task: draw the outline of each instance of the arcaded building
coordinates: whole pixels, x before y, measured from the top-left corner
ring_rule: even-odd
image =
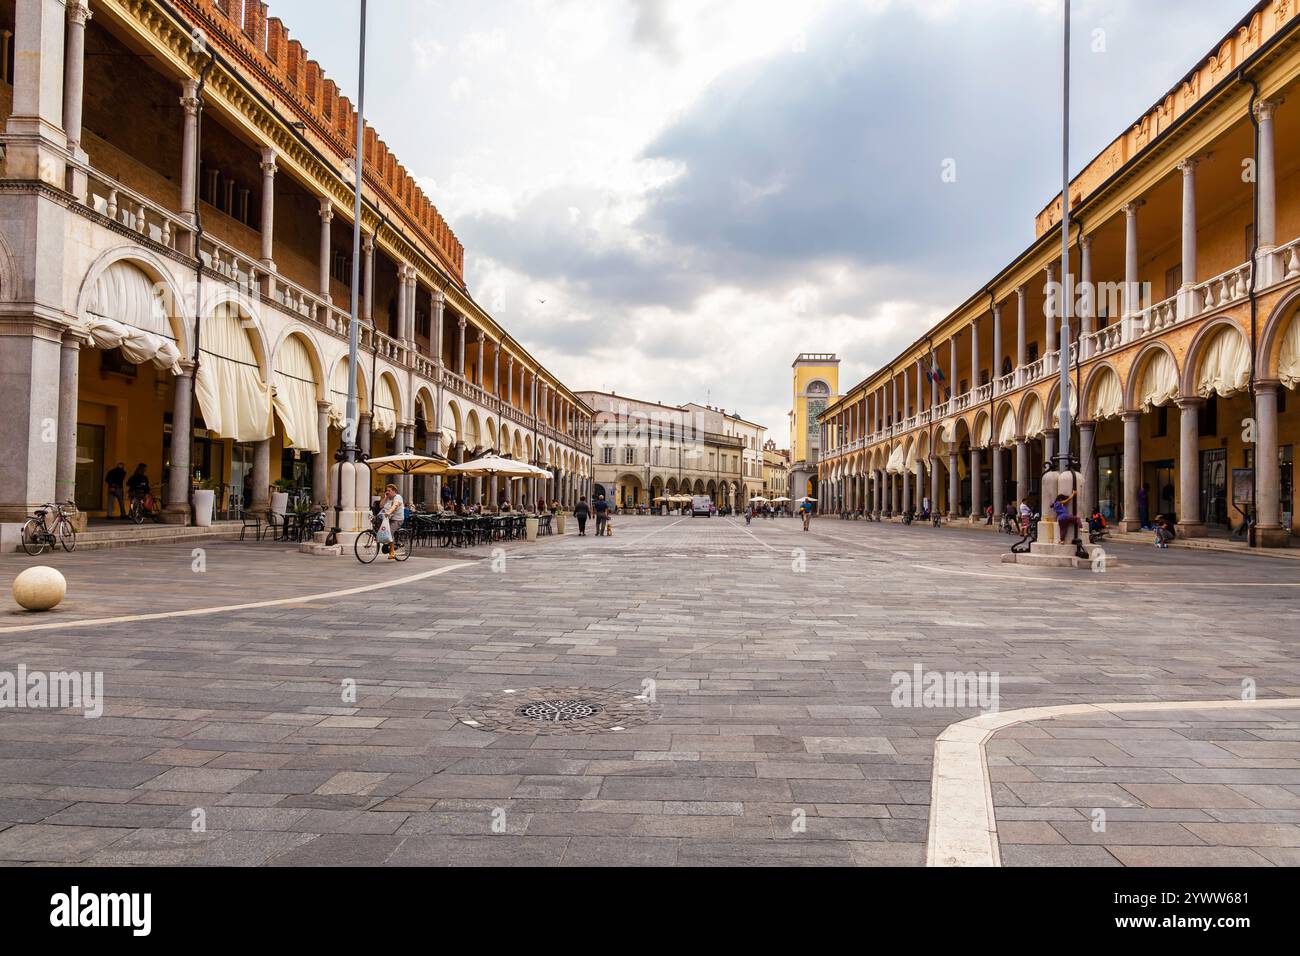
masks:
[[[1037,215],[1035,241],[902,353],[850,389],[822,415],[821,481],[830,509],[899,514],[929,501],[954,521],[1027,497],[1036,504],[1043,464],[1054,455],[1061,362],[1070,362],[1072,405],[1084,482],[1080,504],[1131,531],[1160,513],[1175,519],[1184,536],[1226,534],[1252,516],[1260,546],[1286,546],[1294,535],[1294,452],[1300,437],[1300,323],[1294,319],[1300,300],[1300,99],[1300,22],[1294,2],[1267,0],[1255,4],[1226,36],[1146,113],[1132,121],[1071,183],[1071,339],[1059,342],[1060,196]]]
[[[0,189],[0,391],[7,411],[0,421],[0,523],[16,522],[42,502],[75,500],[82,512],[104,514],[104,474],[118,462],[144,464],[173,521],[187,521],[190,489],[200,481],[218,489],[218,507],[251,488],[245,507],[265,510],[273,485],[325,502],[327,473],[345,425],[354,228],[362,230],[358,443],[372,456],[410,449],[463,459],[491,451],[540,464],[552,477],[507,486],[514,498],[574,501],[590,481],[591,411],[475,300],[464,279],[465,252],[455,233],[373,128],[365,128],[362,222],[352,222],[357,113],[350,101],[262,2],[247,0],[0,0],[4,166]],[[407,495],[437,505],[437,482],[405,479]]]

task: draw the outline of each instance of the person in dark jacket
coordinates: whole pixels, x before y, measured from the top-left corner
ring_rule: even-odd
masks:
[[[112,520],[113,502],[117,502],[118,518],[123,520],[128,516],[124,498],[124,486],[127,478],[127,474],[123,462],[118,462],[114,468],[109,471],[105,477],[108,495],[106,518]]]
[[[597,536],[603,536],[608,517],[609,506],[602,494],[597,499],[594,505],[594,510],[596,518],[596,532]]]
[[[590,509],[586,497],[582,497],[574,509],[574,514],[578,524],[578,532],[579,536],[585,536],[585,527],[590,513]]]

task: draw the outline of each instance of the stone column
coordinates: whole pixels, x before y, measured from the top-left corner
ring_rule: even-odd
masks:
[[[262,174],[261,219],[261,255],[260,262],[263,269],[270,273],[275,271],[274,250],[275,175],[277,171],[276,156],[274,149],[268,147],[263,149],[260,167]]]
[[[195,210],[197,179],[197,159],[195,152],[198,128],[198,117],[200,104],[197,94],[197,81],[187,80],[183,83],[182,94],[179,100],[183,113],[179,210],[181,217],[193,226],[195,219]]]
[[[319,294],[327,303],[331,302],[330,287],[331,225],[333,213],[331,201],[327,198],[321,198],[319,213],[321,224],[319,259]]]
[[[86,155],[81,146],[84,90],[85,24],[92,17],[86,0],[67,0],[67,15],[64,61],[63,121],[68,151],[77,159],[84,160]],[[74,185],[74,194],[84,201],[86,193],[85,174],[75,173],[68,178]]]
[[[396,318],[397,324],[395,335],[398,340],[404,343],[408,341],[407,321],[409,297],[409,290],[408,267],[404,264],[398,266],[397,301]]]
[[[463,316],[459,316],[458,323],[457,358],[456,363],[457,374],[463,378],[465,374],[465,342],[467,319]]]
[[[991,368],[991,382],[995,384],[1001,376],[1002,360],[1002,348],[1003,344],[1001,326],[1001,304],[995,302],[992,309],[992,331],[993,353]]]
[[[76,334],[68,333],[62,337],[60,356],[56,465],[55,476],[54,501],[59,502],[73,501],[75,495],[79,361],[81,340]]]
[[[479,328],[477,336],[476,365],[476,380],[480,387],[485,387],[484,368],[485,357],[484,354],[486,339],[486,332]]]
[[[5,176],[11,180],[42,181],[61,190],[67,186],[68,138],[63,129],[65,37],[68,17],[63,0],[16,0],[15,9],[14,60],[14,83],[12,91],[12,110],[6,124]]]
[[[1061,314],[1058,299],[1061,290],[1057,287],[1056,262],[1047,266],[1045,310],[1045,321],[1046,345],[1045,354],[1050,354],[1057,351],[1057,323]]]
[[[1255,410],[1257,435],[1256,454],[1256,545],[1263,547],[1281,547],[1287,544],[1287,535],[1280,522],[1280,472],[1278,442],[1278,424],[1277,401],[1279,383],[1270,379],[1256,382]]]
[[[1179,291],[1178,306],[1178,317],[1184,318],[1196,315],[1200,310],[1192,291],[1197,281],[1197,222],[1195,172],[1198,160],[1187,159],[1177,165],[1182,174],[1182,284]]]
[[[316,503],[324,505],[329,503],[328,487],[329,445],[329,419],[330,403],[326,401],[318,401],[318,431],[319,451],[313,455],[312,468],[313,499]]]
[[[955,398],[958,393],[958,357],[957,334],[954,334],[950,341],[950,387],[952,396]]]
[[[981,449],[972,446],[970,450],[971,503],[971,519],[982,519],[983,506],[981,498]]]
[[[999,444],[995,444],[991,446],[992,496],[992,504],[996,518],[1000,517],[1005,507],[1004,456],[1004,450]]]
[[[1016,354],[1017,378],[1017,383],[1024,383],[1024,370],[1027,364],[1027,288],[1022,284],[1016,288],[1017,302],[1017,350]]]
[[[930,499],[932,516],[941,513],[940,504],[940,482],[939,471],[940,459],[936,456],[929,458],[930,491],[929,495]]]
[[[358,426],[356,442],[359,450],[368,457],[371,452],[371,435],[372,413],[368,412],[358,412]]]
[[[1024,439],[1018,439],[1016,443],[1016,507],[1028,497],[1030,484],[1030,446],[1028,441]]]
[[[1178,466],[1179,476],[1179,491],[1177,531],[1185,537],[1205,536],[1206,528],[1200,517],[1199,428],[1199,412],[1205,401],[1199,398],[1183,398],[1177,403],[1180,410],[1180,433]]]
[[[433,346],[432,350],[434,354],[436,365],[440,368],[443,364],[442,350],[443,346],[443,323],[445,308],[445,294],[439,290],[433,290],[431,297]]]
[[[979,387],[980,360],[979,353],[979,318],[974,318],[970,324],[971,336],[971,362],[972,366],[971,379],[971,392]]]
[[[172,430],[165,510],[167,523],[188,524],[190,519],[190,506],[189,502],[191,474],[192,408],[194,364],[188,360],[182,360],[180,364],[181,372],[172,378]]]
[[[373,235],[364,235],[362,242],[362,315],[367,325],[373,322],[373,280],[374,270],[375,240]]]
[[[1085,235],[1080,240],[1081,251],[1079,316],[1080,320],[1079,359],[1087,358],[1090,353],[1087,338],[1094,330],[1095,302],[1095,290],[1093,286],[1091,249],[1094,238],[1090,235]]]
[[[959,516],[960,497],[958,463],[958,453],[950,452],[948,458],[948,515],[950,520],[956,520]]]
[[[922,361],[919,357],[916,362],[916,411],[918,415],[922,412],[924,405],[923,384],[924,378]]]
[[[507,356],[506,397],[507,404],[513,405],[514,358],[511,354]]]
[[[915,489],[915,510],[920,513],[925,495],[925,465],[919,458],[914,467]]]
[[[500,359],[501,351],[499,342],[494,342],[493,347],[494,356],[493,369],[493,392],[499,400],[503,395],[503,391],[500,373]]]
[[[1141,524],[1139,515],[1138,494],[1142,481],[1140,430],[1141,415],[1136,412],[1126,412],[1123,416],[1124,445],[1123,450],[1123,517],[1121,523],[1122,531],[1131,532],[1140,530]]]
[[[1132,337],[1131,318],[1142,310],[1139,277],[1139,258],[1137,221],[1138,209],[1144,204],[1145,200],[1136,200],[1127,204],[1123,208],[1125,215],[1125,276],[1124,317],[1127,330],[1122,336],[1126,341]]]
[[[254,443],[254,454],[252,474],[252,501],[250,511],[265,515],[270,510],[270,438]]]
[[[1256,173],[1256,188],[1258,208],[1256,231],[1259,284],[1266,285],[1276,282],[1280,275],[1273,253],[1276,245],[1276,189],[1274,115],[1280,100],[1258,102],[1255,109],[1259,127],[1259,151]]]
[[[1081,478],[1078,502],[1078,514],[1085,520],[1091,516],[1097,505],[1097,476],[1095,446],[1095,422],[1086,422],[1080,421],[1078,425],[1080,439],[1079,452]]]

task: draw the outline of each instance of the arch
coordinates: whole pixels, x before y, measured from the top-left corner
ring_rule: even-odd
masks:
[[[235,289],[223,286],[208,294],[204,321],[205,325],[219,315],[238,315],[238,321],[251,343],[256,359],[256,365],[263,382],[269,382],[271,348],[266,338],[264,327],[254,303]],[[201,329],[199,334],[202,339],[201,350],[207,351],[207,339]]]
[[[1208,398],[1216,394],[1227,398],[1240,393],[1249,388],[1250,374],[1250,350],[1244,334],[1235,321],[1224,316],[1207,323],[1199,330],[1189,346],[1183,375],[1182,394]]]
[[[300,331],[292,330],[283,336],[277,345],[273,362],[273,405],[280,420],[286,444],[306,452],[317,453],[321,451],[318,404],[323,393],[321,367],[318,354],[314,354],[311,339]]]
[[[985,448],[990,445],[992,434],[992,428],[990,416],[986,410],[982,410],[976,414],[971,432],[971,443],[973,447]]]
[[[500,450],[498,443],[497,424],[493,416],[487,415],[484,424],[485,431],[484,435],[486,447],[495,451],[499,454]]]
[[[1177,397],[1180,388],[1177,361],[1167,344],[1158,341],[1149,344],[1140,351],[1131,368],[1125,396],[1125,410],[1141,409],[1148,412],[1153,407],[1170,403]]]
[[[1300,308],[1300,288],[1295,288],[1279,301],[1264,324],[1259,339],[1258,377],[1262,379],[1279,379],[1290,389],[1300,385],[1296,380],[1300,378],[1300,322],[1295,321]]]
[[[1060,388],[1059,381],[1055,381],[1050,389],[1048,402],[1046,408],[1050,415],[1050,428],[1055,429],[1059,427],[1060,409]],[[1077,421],[1079,416],[1079,392],[1072,377],[1070,383],[1070,404],[1072,421]]]
[[[1083,395],[1086,420],[1101,421],[1122,416],[1124,409],[1123,389],[1118,373],[1109,361],[1104,361],[1092,369],[1083,387]]]
[[[431,390],[425,385],[421,384],[416,390],[413,403],[414,417],[424,422],[427,431],[432,431],[436,420],[434,412],[436,405],[436,400]]]
[[[132,245],[121,245],[105,251],[89,267],[78,290],[76,312],[79,319],[84,319],[97,293],[100,278],[117,263],[128,264],[144,273],[161,294],[161,304],[171,331],[171,336],[180,354],[188,359],[194,355],[190,324],[185,317],[189,312],[183,309],[184,298],[170,271],[160,258],[147,249]],[[17,293],[13,259],[6,242],[0,246],[0,270],[5,274],[0,277],[0,299],[11,302]]]
[[[526,454],[520,432],[516,430],[513,435],[513,457],[517,460],[526,460]]]
[[[459,403],[453,399],[449,399],[445,407],[441,425],[444,450],[449,452],[457,445],[462,443],[462,417]]]
[[[463,441],[466,449],[472,453],[476,452],[483,447],[483,435],[482,428],[477,410],[471,407],[465,416]]]

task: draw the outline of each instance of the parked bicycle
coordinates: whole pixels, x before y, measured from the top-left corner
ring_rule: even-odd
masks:
[[[34,556],[42,554],[47,548],[52,551],[57,547],[61,547],[66,552],[72,552],[76,545],[76,532],[62,503],[47,503],[29,516],[22,527],[21,536],[22,547],[27,554]]]
[[[405,561],[410,556],[411,546],[411,531],[404,527],[399,529],[388,543],[381,542],[379,532],[383,522],[383,515],[377,514],[372,517],[372,526],[358,535],[354,545],[354,552],[360,562],[366,564],[373,563],[381,554],[387,554],[391,551],[396,560]]]
[[[137,525],[142,524],[147,519],[157,522],[161,517],[156,500],[151,493],[132,495],[127,515],[128,519]]]

